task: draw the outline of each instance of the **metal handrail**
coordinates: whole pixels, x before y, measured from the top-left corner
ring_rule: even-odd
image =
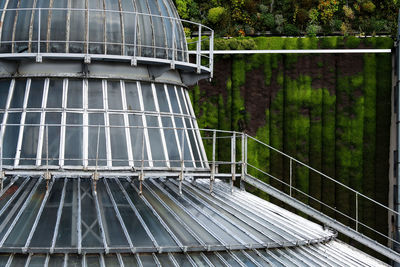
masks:
[[[100,55],[109,56],[113,56],[117,59],[124,55],[124,47],[134,47],[132,58],[132,64],[136,66],[138,59],[144,58],[154,58],[155,60],[164,59],[169,60],[172,68],[174,69],[176,64],[181,64],[192,67],[196,67],[199,74],[203,69],[213,75],[213,55],[214,31],[210,28],[202,24],[174,17],[132,11],[110,10],[106,9],[58,8],[4,8],[0,10],[3,14],[10,11],[21,12],[31,11],[38,13],[37,18],[31,20],[29,40],[15,40],[14,35],[11,40],[2,40],[1,32],[0,28],[0,44],[12,44],[12,48],[15,44],[22,43],[37,44],[35,51],[26,53],[0,53],[9,57],[30,57],[35,56],[37,62],[41,62],[43,57],[58,58],[56,57],[64,54],[69,55],[82,55],[86,62],[90,62],[91,57],[96,58]],[[49,39],[41,40],[42,29],[41,28],[42,14],[44,11],[49,13],[53,11],[84,12],[87,16],[85,27],[86,34],[82,34],[82,41],[71,41],[67,38],[64,40],[53,40]],[[90,14],[96,12],[104,14],[109,13],[134,16],[134,22],[135,28],[134,33],[133,43],[127,43],[123,37],[121,42],[106,42],[90,41]],[[166,47],[161,47],[154,45],[144,45],[139,43],[138,32],[138,17],[143,17],[156,18],[171,21],[172,44],[168,44],[168,36],[165,36]],[[194,27],[198,28],[197,34],[198,40],[196,41],[197,47],[194,54],[196,55],[194,63],[192,62],[188,52],[187,42],[184,37],[180,49],[175,41],[175,35],[178,27],[183,27],[183,24],[187,25],[192,28]],[[80,44],[85,45],[84,52],[80,53],[69,53],[69,51],[48,52],[42,51],[40,46],[45,43],[48,44],[54,43],[71,44]],[[156,54],[152,56],[141,55],[136,52],[137,48],[145,48],[157,50],[164,50],[165,56],[158,58]],[[106,50],[107,46],[111,46],[116,45],[121,46],[121,54],[107,54]],[[102,53],[91,53],[89,46],[95,44],[99,44],[106,47]],[[201,34],[203,28],[212,33],[211,36]],[[202,44],[209,44],[209,50],[201,50]],[[37,32],[37,36],[33,36],[33,31],[36,25]],[[52,27],[52,21],[47,21],[48,27]],[[177,53],[182,54],[182,58],[177,57]],[[167,33],[167,28],[162,30]],[[121,20],[122,25],[125,20]],[[28,51],[32,48],[29,46]],[[4,21],[0,22],[4,25]],[[201,61],[206,61],[206,64]],[[46,30],[46,37],[48,32]]]

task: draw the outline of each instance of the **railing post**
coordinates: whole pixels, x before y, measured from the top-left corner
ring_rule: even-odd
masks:
[[[173,18],[172,21],[172,53],[171,57],[172,55],[171,64],[171,69],[175,69],[175,53],[176,47],[175,40],[176,42],[175,37],[175,26],[176,28],[175,24],[176,22]]]
[[[181,169],[179,177],[179,193],[182,194],[182,185],[184,177],[184,148],[185,142],[184,133],[184,129],[182,129],[182,138],[181,145],[182,143],[181,152]]]
[[[358,231],[358,224],[359,216],[358,212],[359,214],[358,210],[359,212],[358,201],[358,192],[356,192],[355,199],[356,214],[355,218],[356,216],[356,226],[355,226],[357,233]]]
[[[244,153],[243,151],[242,174],[242,178],[240,182],[240,188],[241,190],[245,190],[245,185],[244,183],[245,175],[247,175],[247,171],[248,151],[248,138],[247,134],[243,133],[243,137],[242,135],[243,139],[244,137],[243,142],[245,144],[241,145],[243,146]]]
[[[232,176],[231,183],[231,192],[233,192],[234,183],[236,180],[236,133],[234,132],[231,138],[231,172]]]
[[[292,182],[293,178],[293,161],[291,157],[290,159],[289,174],[289,191],[290,189],[289,195],[292,196],[292,184],[293,180]]]
[[[241,184],[243,180],[244,180],[245,176],[245,135],[246,134],[242,133],[241,138],[242,139],[241,142],[241,164],[242,162],[241,171]]]
[[[41,41],[40,37],[41,33],[41,8],[39,8],[38,11],[38,36],[37,51],[36,62],[42,62],[42,58],[40,54],[40,45]]]
[[[211,75],[210,78],[213,78],[213,72],[214,60],[213,55],[214,57],[214,32],[212,29],[211,34],[211,36],[209,46],[209,67],[211,71]]]
[[[135,13],[134,28],[135,28],[134,35],[134,49],[133,58],[131,64],[133,66],[137,66],[137,52],[136,50],[138,49],[137,42],[137,34],[138,18],[138,13]]]
[[[197,47],[196,59],[197,69],[197,73],[201,74],[201,49],[202,33],[202,26],[200,23],[199,28],[198,38]]]
[[[213,136],[212,141],[213,139],[212,148],[212,164],[210,180],[210,194],[212,193],[213,189],[213,184],[215,180],[215,171],[216,173],[215,164],[216,146],[216,132],[214,129],[213,134]]]

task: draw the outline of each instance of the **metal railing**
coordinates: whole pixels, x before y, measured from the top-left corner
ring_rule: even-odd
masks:
[[[147,177],[146,173],[159,170],[163,173],[159,175],[177,176],[181,186],[185,176],[210,179],[210,193],[213,189],[216,177],[230,180],[232,191],[235,185],[240,185],[247,175],[252,175],[259,178],[264,182],[286,194],[306,204],[319,210],[328,216],[333,217],[360,233],[367,235],[376,240],[377,237],[384,239],[387,245],[400,244],[385,233],[378,231],[364,221],[359,214],[363,207],[368,207],[383,211],[387,216],[381,219],[386,224],[389,216],[400,214],[394,210],[364,194],[281,151],[244,133],[229,131],[206,129],[169,127],[118,126],[80,125],[24,125],[24,127],[40,127],[45,129],[43,143],[46,157],[40,159],[42,170],[48,172],[56,171],[60,168],[48,163],[61,158],[50,158],[48,140],[52,138],[48,134],[49,128],[74,127],[82,128],[84,132],[92,128],[96,133],[95,146],[92,150],[96,153],[94,158],[89,158],[87,152],[79,159],[61,159],[65,160],[96,163],[90,167],[90,163],[79,167],[75,170],[98,173],[98,171],[111,170],[115,171],[125,169],[120,167],[112,168],[103,168],[99,162],[124,162],[129,166],[128,170],[135,172],[141,182]],[[108,131],[113,128],[128,131],[140,131],[144,133],[152,129],[159,130],[162,135],[167,131],[173,131],[175,140],[179,151],[179,157],[175,159],[154,160],[146,158],[146,134],[141,135],[140,155],[133,158],[116,159],[108,157],[103,158],[99,155],[100,139],[104,131]],[[349,195],[349,202],[342,205],[343,210],[334,204],[325,202],[323,196],[314,196],[295,181],[298,177],[312,174],[318,175],[322,181],[327,182],[342,193]],[[28,176],[30,170],[38,170],[38,166],[5,166],[4,161],[11,160],[15,163],[15,158],[8,158],[3,156],[3,146],[0,144],[0,174],[0,184],[5,175],[21,167]],[[194,159],[192,150],[185,151],[185,144],[195,145],[194,140],[190,140],[188,132],[192,130],[197,135],[198,141],[199,153],[203,153],[200,160]],[[257,159],[254,150],[263,151],[271,163]],[[166,164],[169,168],[147,167],[150,162],[158,162]],[[25,159],[20,157],[19,160],[38,160],[38,158]],[[189,159],[185,156],[185,152],[191,154]],[[279,169],[272,165],[279,162]],[[195,167],[199,163],[203,164],[203,167]],[[177,163],[175,168],[171,167],[172,163]],[[252,153],[248,152],[251,145]],[[189,162],[194,167],[188,167]],[[348,208],[353,204],[354,208]],[[319,206],[315,208],[316,202]]]
[[[203,71],[213,74],[213,51],[214,31],[210,28],[201,24],[177,18],[159,15],[125,11],[93,9],[61,8],[18,8],[16,9],[0,9],[3,18],[1,22],[4,27],[14,27],[10,29],[0,28],[0,47],[2,51],[0,57],[36,57],[36,62],[41,62],[43,57],[56,58],[82,58],[86,63],[90,63],[92,59],[111,59],[128,60],[135,66],[140,62],[148,62],[169,63],[174,70],[176,65],[181,65],[195,69],[199,74]],[[196,30],[196,35],[194,57],[190,57],[188,53],[188,45],[185,38],[184,27]],[[20,17],[30,18],[30,25],[20,25]],[[14,17],[11,22],[5,23],[4,19],[10,11]],[[76,18],[80,24],[74,23],[71,18]],[[211,32],[211,36],[203,34],[205,31]],[[20,30],[29,28],[25,33]],[[112,25],[118,25],[115,30]]]

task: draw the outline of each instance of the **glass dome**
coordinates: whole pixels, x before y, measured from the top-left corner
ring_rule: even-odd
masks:
[[[184,62],[188,61],[187,48],[183,27],[173,4],[170,0],[60,0],[55,1],[47,0],[0,0],[0,53],[56,53],[99,54],[144,57],[150,57],[164,59],[172,59]]]

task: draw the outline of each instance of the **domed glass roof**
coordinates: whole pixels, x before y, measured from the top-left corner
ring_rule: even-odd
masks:
[[[64,53],[97,54],[149,57],[187,61],[187,47],[183,27],[173,4],[170,0],[40,0],[0,0],[0,53],[35,53],[39,51],[43,53]]]

